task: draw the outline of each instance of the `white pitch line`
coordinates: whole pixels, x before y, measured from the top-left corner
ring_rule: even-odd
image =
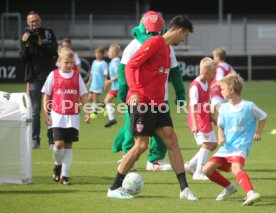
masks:
[[[113,164],[118,162],[114,161],[96,161],[98,162],[94,161],[96,162],[82,161],[73,161],[73,164]],[[34,164],[51,164],[54,162],[48,162],[44,161],[46,162],[31,162]]]
[[[93,161],[95,162],[91,161],[73,161],[73,164],[117,164],[117,162],[115,161]],[[272,161],[273,160],[269,161],[246,161],[246,164],[253,164],[251,163],[257,164],[268,163],[266,164],[271,163],[276,163],[276,161]],[[33,164],[50,164],[54,163],[49,161],[46,161],[42,162],[33,162]]]

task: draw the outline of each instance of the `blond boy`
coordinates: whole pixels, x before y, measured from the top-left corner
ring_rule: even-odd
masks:
[[[117,97],[118,93],[118,86],[119,88],[118,81],[118,67],[120,63],[119,52],[120,54],[120,46],[117,44],[110,44],[108,52],[108,56],[111,60],[110,64],[109,65],[109,77],[110,78],[105,81],[105,88],[106,88],[110,85],[112,86],[106,95],[104,102],[106,107],[106,108],[109,121],[103,126],[106,127],[110,127],[118,122],[116,121],[115,117],[115,114],[114,109],[111,103],[113,99]]]
[[[44,103],[43,101],[45,123],[47,124],[52,131],[54,143],[53,154],[55,162],[53,173],[53,180],[65,185],[71,184],[68,175],[72,162],[72,143],[78,141],[78,135],[80,123],[80,110],[78,106],[79,100],[80,99],[83,105],[87,104],[87,96],[86,98],[87,91],[86,87],[78,71],[72,70],[74,63],[74,54],[72,50],[68,48],[62,47],[58,51],[59,57],[58,59],[60,67],[50,73],[42,89],[42,93],[44,93]],[[85,113],[85,122],[89,123],[90,119],[89,113]]]
[[[237,191],[237,186],[221,175],[217,170],[230,171],[230,169],[243,189],[247,194],[245,201],[242,205],[244,206],[251,205],[256,202],[261,200],[261,195],[255,191],[247,174],[242,167],[244,167],[246,158],[249,154],[254,141],[260,141],[262,137],[262,134],[266,119],[266,113],[256,106],[253,102],[244,100],[240,97],[243,86],[243,80],[238,74],[230,74],[220,81],[221,91],[224,99],[229,101],[220,106],[218,122],[218,142],[221,147],[219,149],[209,161],[204,168],[204,172],[208,177],[212,181],[225,188],[217,197],[216,200],[219,201],[227,199],[229,196]],[[259,120],[259,124],[256,130],[256,121]]]
[[[185,170],[193,174],[193,180],[207,180],[208,178],[203,174],[202,169],[207,162],[209,153],[213,151],[217,146],[217,142],[215,134],[210,120],[215,120],[211,113],[210,104],[210,83],[213,78],[215,74],[216,64],[214,60],[210,58],[206,57],[201,60],[200,65],[200,75],[191,83],[189,91],[189,102],[188,119],[189,127],[195,138],[197,145],[201,146],[200,150],[198,151],[190,161],[185,164]]]

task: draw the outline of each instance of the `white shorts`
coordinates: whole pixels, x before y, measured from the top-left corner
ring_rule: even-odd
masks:
[[[213,107],[217,105],[219,105],[226,102],[222,97],[218,96],[215,96],[211,98],[211,106]]]
[[[194,135],[197,145],[202,145],[203,142],[217,143],[216,135],[215,134],[214,130],[212,131],[207,133],[199,132],[196,134],[194,134]]]

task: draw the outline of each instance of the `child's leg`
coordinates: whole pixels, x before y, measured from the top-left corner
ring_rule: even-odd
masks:
[[[254,190],[249,177],[245,171],[243,169],[243,165],[239,163],[232,163],[232,172],[235,176],[241,186],[245,192],[253,191]]]
[[[115,112],[111,102],[112,102],[112,101],[114,97],[114,96],[108,93],[107,93],[104,101],[107,111],[109,121],[110,120],[115,120]]]
[[[203,142],[201,148],[197,154],[197,161],[196,172],[194,173],[201,174],[202,174],[202,170],[203,166],[207,163],[208,159],[209,153],[215,150],[217,146],[217,143],[209,142]]]
[[[56,140],[53,146],[52,153],[55,163],[53,170],[53,176],[52,176],[54,181],[57,182],[60,180],[61,169],[62,165],[62,160],[64,156],[64,141],[62,140],[58,140],[57,142]]]
[[[228,172],[230,170],[231,164],[227,162],[226,158],[214,157],[209,160],[209,162],[204,166],[203,170],[204,172],[210,180],[214,182],[223,187],[224,187],[223,191],[218,195],[216,199],[217,201],[221,201],[227,199],[228,197],[236,192],[237,192],[237,188],[235,184],[232,183],[218,172],[217,169],[220,169]]]
[[[53,150],[53,155],[56,165],[60,165],[62,164],[62,160],[64,155],[64,141],[62,140],[59,140],[55,141],[55,142]]]
[[[89,92],[88,97],[88,101],[93,102],[93,96],[92,98],[93,94],[92,92]]]
[[[68,143],[65,143],[64,146],[65,150],[64,148],[64,156],[62,160],[62,164],[61,177],[68,177],[68,173],[70,169],[72,162],[72,142]]]
[[[94,113],[97,113],[97,109],[98,99],[98,94],[94,93],[92,93],[92,109]]]
[[[251,205],[261,200],[261,196],[259,193],[255,192],[252,185],[249,177],[245,171],[244,172],[243,167],[244,163],[232,163],[232,171],[239,183],[242,187],[245,192],[247,192],[247,194],[246,199],[242,205],[245,206]]]
[[[222,164],[214,162],[209,162],[204,166],[203,171],[208,178],[212,181],[225,188],[226,187],[230,185],[231,183],[230,181],[220,174],[220,173],[216,170],[222,166]]]

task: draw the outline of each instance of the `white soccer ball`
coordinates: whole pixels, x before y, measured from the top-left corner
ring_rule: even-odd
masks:
[[[122,184],[122,186],[128,193],[132,194],[136,194],[140,192],[143,188],[144,184],[144,181],[142,177],[138,173],[132,172],[127,174]]]

